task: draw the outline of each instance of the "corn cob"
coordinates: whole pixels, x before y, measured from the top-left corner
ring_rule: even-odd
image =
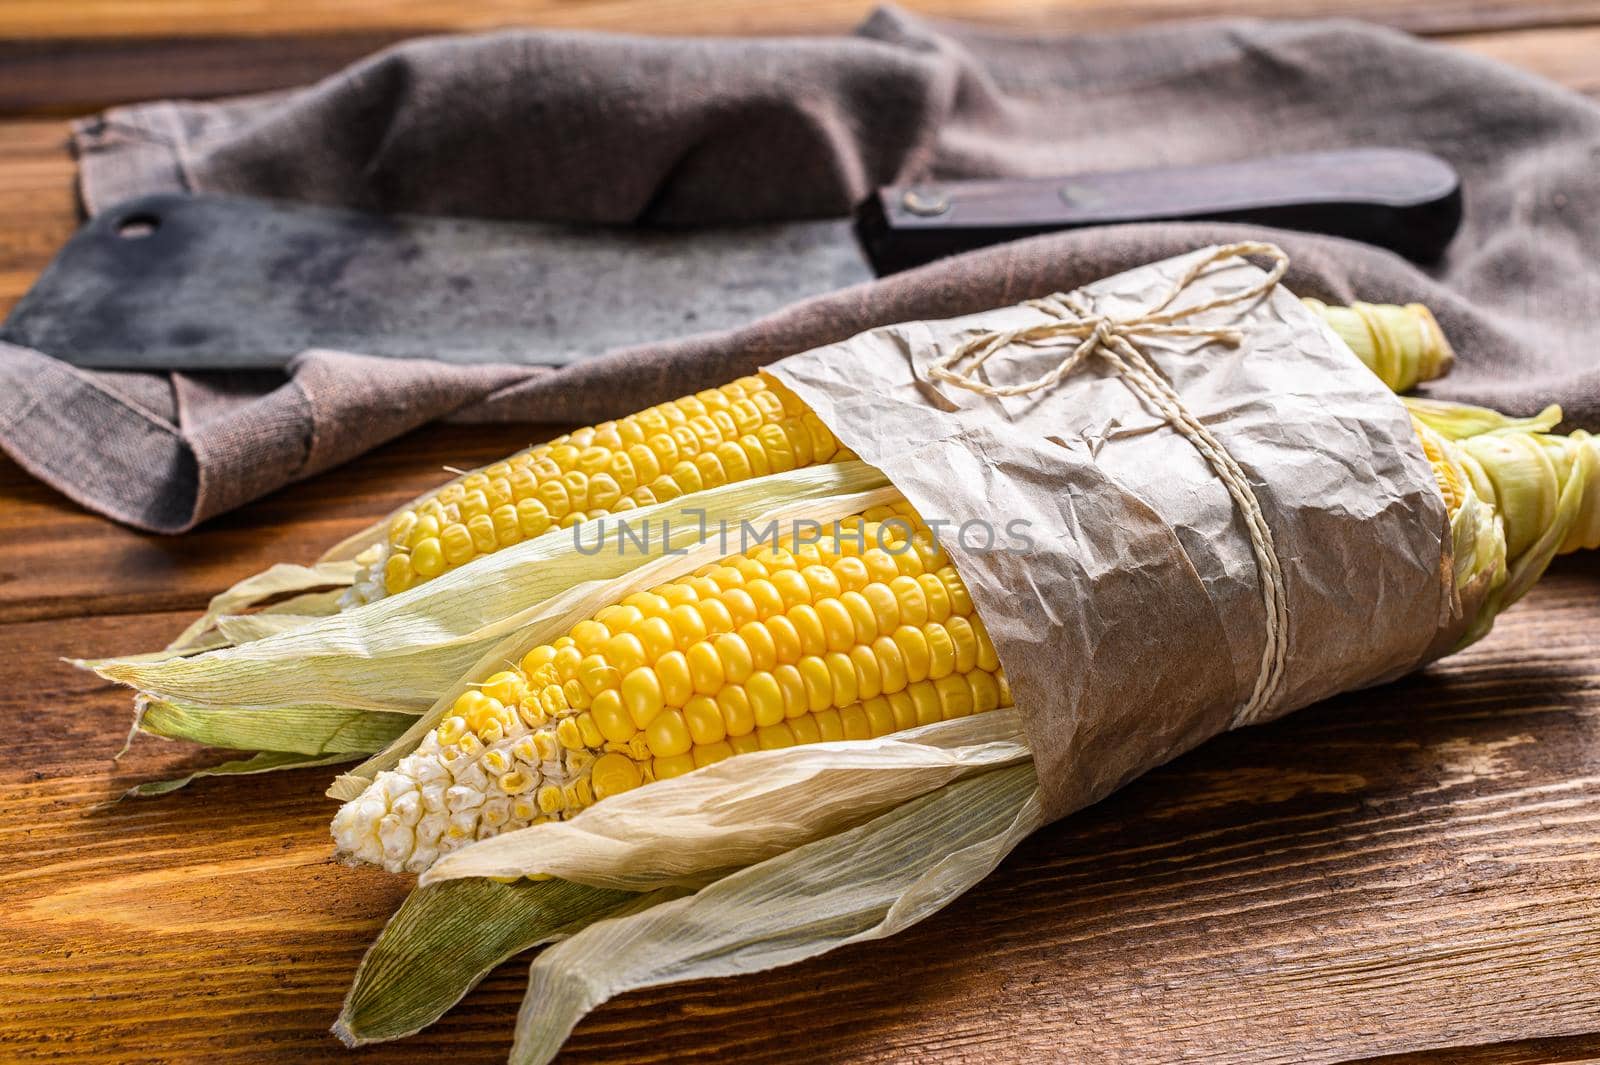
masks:
[[[462,477],[390,518],[386,538],[355,585],[353,601],[366,601],[401,591],[493,551],[593,517],[622,512],[732,481],[853,457],[805,405],[774,379],[761,374],[661,404],[625,418],[576,431]]]
[[[398,593],[485,554],[584,520],[675,498],[706,487],[853,457],[801,400],[768,375],[760,374],[569,434],[462,477],[389,518],[385,541],[358,559],[364,565],[343,605],[353,606]],[[1454,356],[1431,314],[1419,304],[1330,306],[1309,298],[1305,303],[1323,317],[1361,359],[1393,389],[1400,392],[1448,371]]]
[[[341,854],[398,871],[420,872],[450,849],[512,829],[572,816],[605,797],[746,752],[825,740],[866,738],[1011,704],[998,657],[962,581],[921,518],[903,501],[843,520],[815,545],[756,548],[612,605],[458,697],[448,717],[409,755],[338,812],[332,830]],[[1600,442],[1579,431],[1566,438],[1515,427],[1454,441],[1417,418],[1414,424],[1454,528],[1457,587],[1481,580],[1495,597],[1543,536],[1558,532],[1561,550],[1600,547]],[[1522,586],[1492,600],[1497,610],[1527,589]]]
[[[743,753],[823,740],[860,739],[1009,705],[1010,694],[993,646],[954,568],[910,506],[902,503],[844,519],[816,544],[757,548],[610,606],[458,698],[450,715],[394,771],[382,773],[365,795],[342,808],[333,827],[342,852],[389,868],[421,871],[446,850],[505,830],[574,815],[598,799]]]

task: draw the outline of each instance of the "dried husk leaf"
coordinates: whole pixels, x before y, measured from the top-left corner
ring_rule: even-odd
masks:
[[[1572,469],[1564,484],[1556,505],[1554,517],[1537,538],[1510,566],[1502,596],[1495,604],[1495,610],[1503,610],[1526,594],[1543,574],[1562,546],[1579,517],[1586,495],[1597,476],[1600,459],[1593,448],[1583,448],[1576,451]]]
[[[340,590],[352,584],[359,568],[354,561],[322,561],[311,567],[280,563],[239,582],[212,598],[206,611],[181,633],[166,649],[167,654],[189,654],[226,645],[229,638],[215,631],[218,620],[262,603],[295,593],[304,593],[264,609],[283,615],[299,617],[301,623],[314,616],[336,611]],[[314,593],[313,589],[335,589]]]
[[[690,896],[663,902],[636,913],[602,920],[542,952],[531,965],[528,992],[520,1010],[510,1061],[518,1065],[539,1065],[552,1059],[579,1020],[603,1001],[627,991],[690,980],[753,973],[803,960],[843,945],[890,936],[927,917],[982,879],[1044,819],[1032,761],[956,782],[847,831],[815,841],[724,877]]]

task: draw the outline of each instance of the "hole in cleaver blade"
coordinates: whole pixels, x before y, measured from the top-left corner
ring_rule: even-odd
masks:
[[[387,215],[248,198],[160,195],[125,202],[98,215],[79,229],[0,328],[0,337],[87,368],[214,370],[279,368],[302,349],[323,347],[384,356],[433,358],[456,363],[501,362],[556,366],[621,347],[735,327],[803,298],[872,279],[848,219],[708,229],[601,228]]]

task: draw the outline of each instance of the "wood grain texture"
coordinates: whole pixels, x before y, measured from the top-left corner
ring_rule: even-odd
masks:
[[[201,530],[177,539],[143,533],[79,514],[61,495],[7,461],[0,465],[0,622],[169,610],[202,610],[210,597],[233,582],[277,562],[310,564],[327,548],[448,477],[445,465],[471,469],[555,434],[557,428],[511,425],[441,426],[400,439],[318,479],[309,492],[294,484],[255,504],[207,523]]]
[[[25,40],[0,38],[0,115],[79,115],[119,103],[158,98],[207,98],[281,89],[309,83],[400,40],[425,31],[393,28],[369,31],[244,37],[212,36],[83,38]]]
[[[257,0],[211,0],[200,6],[189,0],[97,0],[64,6],[57,0],[9,0],[0,10],[0,39],[48,40],[69,37],[261,36],[394,30],[480,30],[519,25],[666,34],[786,33],[834,30],[859,22],[875,7],[873,0],[812,0],[799,4],[776,4],[758,0],[487,0],[469,4],[453,0],[293,0],[265,5]],[[1166,19],[1226,16],[1293,17],[1358,17],[1428,34],[1575,24],[1600,19],[1598,0],[1518,0],[1509,4],[1478,0],[1417,0],[1403,4],[1385,0],[908,0],[900,6],[929,15],[1043,29],[1076,30],[1115,28]]]
[[[1220,739],[1028,841],[980,890],[905,935],[766,975],[635,993],[601,1009],[576,1031],[567,1061],[648,1062],[735,1058],[756,1062],[1329,1061],[1511,1065],[1600,1060],[1600,903],[1600,558],[1570,559],[1483,644],[1417,678],[1315,707],[1283,722]],[[171,1062],[503,1061],[525,966],[506,964],[439,1025],[413,1040],[350,1054],[325,1033],[362,951],[405,892],[403,880],[329,862],[324,770],[200,783],[167,799],[96,807],[128,786],[219,760],[218,754],[144,738],[117,763],[130,709],[127,694],[59,661],[163,644],[216,590],[272,561],[302,561],[439,479],[441,465],[485,462],[552,430],[434,427],[244,509],[178,541],[145,536],[97,520],[0,459],[0,709],[10,741],[0,749],[0,921],[15,944],[0,981],[0,1061]],[[413,32],[520,24],[665,33],[838,32],[868,12],[858,0],[779,5],[749,0],[404,0],[386,4],[324,0],[12,0],[0,5],[0,314],[18,298],[75,225],[76,200],[63,116],[142,97],[219,95],[296,85]],[[1600,92],[1600,1],[1368,0],[917,0],[914,9],[1059,31],[1215,14],[1360,15],[1423,32],[1589,92]]]
[[[4,314],[22,296],[77,225],[78,205],[66,123],[52,120],[0,120],[0,314]]]
[[[705,982],[625,996],[580,1026],[569,1049],[571,1061],[664,1062],[699,1057],[748,1061],[1330,1061],[1451,1046],[1453,1060],[1561,1061],[1592,1051],[1600,988],[1588,975],[1600,959],[1600,854],[1600,558],[1568,561],[1482,645],[1412,680],[1332,701],[1275,724],[1222,738],[1026,842],[980,890],[905,935],[753,978]],[[0,981],[0,1054],[114,1062],[166,1059],[309,1061],[342,1056],[325,1032],[360,952],[401,896],[400,880],[329,862],[322,771],[198,784],[168,799],[89,809],[127,784],[196,764],[183,746],[142,739],[122,765],[112,764],[128,714],[126,695],[53,661],[64,642],[90,654],[161,640],[185,620],[176,613],[0,625],[0,656],[31,684],[0,693],[13,738],[0,762],[10,815],[0,826],[0,915],[18,948]],[[507,964],[438,1027],[410,1041],[362,1052],[357,1060],[501,1060],[522,984],[522,965]]]
[[[1600,26],[1590,25],[1496,33],[1474,33],[1452,38],[1450,43],[1485,57],[1526,69],[1579,92],[1600,95]]]

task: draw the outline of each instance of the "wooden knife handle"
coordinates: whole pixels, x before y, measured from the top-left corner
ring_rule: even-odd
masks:
[[[1248,223],[1334,235],[1382,246],[1421,263],[1438,259],[1457,230],[1462,212],[1459,177],[1447,162],[1430,154],[1413,150],[1372,148],[1297,154],[1234,163],[1079,174],[1061,178],[939,182],[879,188],[857,211],[855,232],[878,275],[901,271],[942,257],[1032,235],[1083,227],[1118,223],[1204,220]]]

